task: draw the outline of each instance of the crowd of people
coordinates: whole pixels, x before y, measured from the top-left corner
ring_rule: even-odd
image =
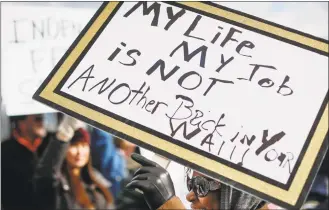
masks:
[[[48,132],[44,125],[44,114],[11,117],[12,134],[10,138],[2,141],[1,148],[1,205],[3,210],[22,209],[113,209],[151,209],[186,209],[181,200],[176,196],[173,182],[169,173],[156,163],[140,155],[140,148],[127,141],[115,137],[108,133],[98,129],[90,127],[77,119],[58,113],[58,124],[55,132]],[[190,208],[197,209],[271,209],[271,204],[251,195],[228,186],[190,169],[186,169],[186,186],[189,192],[185,197],[191,204]],[[327,155],[314,183],[308,199],[304,206],[307,209],[322,208],[328,205],[328,174]]]
[[[87,126],[82,122],[63,114],[58,114],[59,124],[56,132],[47,132],[43,120],[43,115],[36,115],[16,116],[11,118],[12,128],[12,134],[10,139],[2,141],[1,150],[2,173],[1,180],[1,203],[3,209],[113,209],[116,200],[123,187],[124,180],[129,178],[129,170],[133,170],[132,166],[126,167],[133,152],[139,152],[136,146],[126,141],[114,137],[108,133]],[[132,165],[137,168],[139,164]]]

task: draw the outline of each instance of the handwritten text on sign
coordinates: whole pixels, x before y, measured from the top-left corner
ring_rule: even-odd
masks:
[[[172,138],[174,142],[180,142],[198,149],[284,184],[288,181],[327,90],[328,65],[326,57],[254,32],[236,26],[163,3],[124,3],[62,87],[61,91],[130,120]]]
[[[3,50],[2,69],[2,85],[4,101],[6,105],[6,111],[8,115],[20,115],[49,112],[53,112],[54,110],[37,102],[32,100],[32,96],[35,91],[66,51],[69,46],[79,34],[94,12],[92,9],[77,9],[73,11],[69,8],[54,7],[26,6],[22,6],[15,4],[5,3],[3,6],[2,30],[7,32],[3,34],[2,41]]]

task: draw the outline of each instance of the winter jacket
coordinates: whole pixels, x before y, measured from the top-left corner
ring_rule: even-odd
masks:
[[[63,142],[58,140],[54,138],[49,143],[49,145],[43,155],[36,167],[34,179],[34,188],[35,194],[38,199],[38,209],[59,209],[63,210],[70,209],[83,209],[75,200],[69,185],[68,176],[62,173],[62,165],[65,158],[69,143]],[[86,191],[94,205],[96,209],[107,209],[114,207],[107,203],[103,194],[100,189],[98,189],[93,185],[84,184]],[[109,182],[98,173],[96,173],[98,181],[102,182],[103,185],[108,184],[109,188]]]
[[[34,152],[30,150],[25,146],[18,142],[16,138],[12,137],[8,140],[3,141],[1,144],[1,199],[2,209],[6,210],[17,209],[35,209],[35,201],[33,195],[32,179],[35,168],[38,160],[41,156],[46,146],[47,146],[48,140],[51,135],[50,133],[48,136],[43,139],[41,145]]]
[[[91,133],[91,150],[93,165],[104,177],[112,183],[112,184],[110,189],[116,199],[122,188],[122,181],[126,175],[126,164],[125,159],[118,149],[115,146],[113,140],[113,136],[110,134],[101,130],[94,128]]]

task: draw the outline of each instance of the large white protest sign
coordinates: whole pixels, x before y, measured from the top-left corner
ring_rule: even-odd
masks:
[[[3,100],[6,106],[6,113],[9,115],[19,115],[50,112],[56,111],[32,99],[33,94],[66,51],[70,45],[79,34],[95,12],[93,9],[75,9],[56,7],[40,7],[24,6],[7,3],[2,3],[1,28],[2,32],[1,41],[2,60],[1,66],[2,80],[1,78]]]
[[[105,3],[99,10],[51,74],[35,94],[34,98],[91,124],[199,171],[262,198],[286,207],[301,206],[328,146],[324,139],[328,129],[328,106],[327,102],[328,84],[328,45],[325,40],[271,23],[257,18],[210,3],[187,2],[183,3],[123,2],[119,3]]]

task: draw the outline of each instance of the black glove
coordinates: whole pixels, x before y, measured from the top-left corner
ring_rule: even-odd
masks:
[[[123,189],[116,200],[115,207],[116,210],[130,210],[128,209],[135,210],[149,210],[149,207],[144,198],[144,195],[141,193],[134,190],[129,190]]]
[[[174,188],[173,183],[169,174],[166,170],[154,162],[149,160],[142,156],[137,154],[132,154],[131,156],[133,160],[134,160],[142,165],[142,167],[136,171],[132,180],[127,186],[128,189],[132,189],[136,188],[142,191],[144,195],[144,198],[150,209],[154,210],[157,209],[174,196],[175,196],[175,192]]]

